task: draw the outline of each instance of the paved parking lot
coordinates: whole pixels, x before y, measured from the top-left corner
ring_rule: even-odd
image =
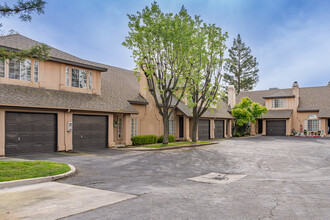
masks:
[[[330,138],[259,137],[222,140],[219,144],[196,148],[154,152],[143,152],[123,151],[108,149],[95,152],[70,154],[60,153],[53,155],[27,156],[26,159],[42,159],[69,163],[77,167],[78,173],[74,176],[59,182],[136,195],[137,197],[129,200],[95,209],[68,217],[67,219],[330,219]],[[193,181],[188,179],[198,176],[207,174],[212,172],[230,174],[248,175],[243,178],[227,184],[212,184]]]

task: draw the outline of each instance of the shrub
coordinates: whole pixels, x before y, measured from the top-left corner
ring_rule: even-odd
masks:
[[[139,136],[135,136],[131,138],[133,146],[134,145],[140,145],[153,144],[157,143],[157,136],[155,135],[141,135]]]
[[[169,135],[168,140],[169,138],[169,143],[174,142],[175,142],[175,136],[173,135]],[[157,143],[163,143],[163,136],[160,136],[157,141]]]

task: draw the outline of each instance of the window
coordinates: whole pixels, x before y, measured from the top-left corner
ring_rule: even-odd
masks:
[[[72,80],[71,78],[72,83],[72,87],[81,88],[87,88],[87,72],[86,70],[82,70],[74,68],[72,68]]]
[[[0,60],[0,77],[4,78],[5,76],[5,61],[4,60]]]
[[[122,125],[121,127],[122,122],[122,118],[120,116],[118,119],[118,139],[121,139],[122,137]]]
[[[65,72],[65,85],[68,87],[70,84],[70,68],[68,67],[66,67]]]
[[[308,120],[308,131],[318,131],[318,120]]]
[[[92,89],[92,72],[89,72],[89,89]]]
[[[273,99],[272,102],[272,108],[281,108],[285,107],[285,99]]]
[[[38,75],[39,71],[39,61],[34,61],[34,82],[38,82],[39,77],[39,73]]]
[[[131,118],[131,137],[137,136],[137,118]]]
[[[85,70],[79,70],[79,87],[82,88],[87,88],[87,71]]]
[[[27,59],[20,61],[16,59],[14,59],[9,61],[9,78],[14,79],[16,79],[26,81],[31,81],[31,60]]]

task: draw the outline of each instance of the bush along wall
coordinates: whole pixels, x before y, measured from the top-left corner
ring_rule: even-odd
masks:
[[[135,145],[142,145],[153,144],[157,143],[157,136],[155,135],[142,135],[138,136],[135,136],[131,138],[132,144]]]
[[[169,143],[174,142],[175,142],[175,136],[173,135],[169,135],[169,139],[168,137],[169,141]],[[163,136],[160,136],[157,141],[157,143],[163,143]]]

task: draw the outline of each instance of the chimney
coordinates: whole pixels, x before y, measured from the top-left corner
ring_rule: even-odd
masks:
[[[139,91],[140,95],[146,99],[147,99],[147,90],[148,92],[147,83],[147,79],[145,75],[142,71],[140,71],[139,86]]]
[[[292,92],[295,97],[295,105],[298,109],[299,105],[299,86],[297,81],[295,81],[292,86]]]
[[[236,98],[235,89],[233,85],[229,85],[228,88],[228,104],[230,108],[233,108],[235,106],[236,102]]]

